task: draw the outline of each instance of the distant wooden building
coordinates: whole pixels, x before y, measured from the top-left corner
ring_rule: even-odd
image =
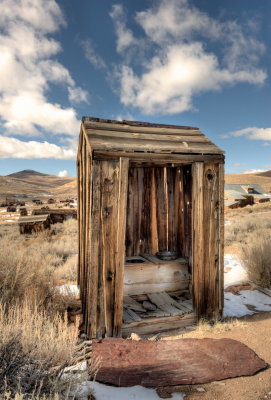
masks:
[[[44,203],[39,199],[34,199],[31,201],[37,205],[40,205]]]
[[[20,208],[19,212],[20,210],[20,216],[27,216],[28,214],[27,209],[25,208]]]
[[[33,216],[21,216],[18,221],[20,233],[23,234],[29,234],[41,232],[46,229],[50,229],[50,223],[51,225],[50,216],[48,215],[39,215],[35,216],[31,215]]]
[[[71,209],[58,209],[60,208],[53,209],[49,208],[45,210],[43,209],[35,209],[32,211],[32,215],[39,215],[44,214],[45,211],[46,213],[46,214],[50,215],[51,222],[52,224],[60,222],[61,223],[66,220],[71,219],[77,219],[77,210]]]
[[[6,211],[9,212],[16,212],[17,211],[17,207],[12,205],[10,205],[8,206]]]
[[[48,199],[47,203],[50,204],[55,204],[56,202],[56,200],[52,198]]]
[[[146,333],[157,332],[185,326],[203,317],[209,319],[220,317],[222,313],[224,292],[223,281],[224,266],[223,253],[224,169],[224,154],[198,128],[155,124],[132,121],[115,121],[84,117],[82,121],[77,160],[78,173],[79,257],[78,282],[80,289],[85,326],[88,337],[128,336],[131,332]]]

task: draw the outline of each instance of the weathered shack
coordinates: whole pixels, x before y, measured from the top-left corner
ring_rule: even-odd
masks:
[[[46,229],[50,229],[50,223],[51,225],[50,217],[47,213],[46,215],[28,216],[21,216],[18,221],[20,233],[23,234],[29,234],[41,232]]]
[[[16,212],[17,210],[16,206],[10,205],[8,206],[6,211],[9,212]]]
[[[56,200],[52,198],[48,199],[47,203],[50,204],[55,204],[56,202]]]
[[[78,171],[79,254],[78,281],[80,289],[85,326],[88,337],[128,336],[132,331],[144,334],[183,327],[203,317],[209,319],[220,317],[223,309],[223,235],[224,191],[224,154],[198,128],[155,124],[131,121],[115,121],[84,117],[81,126],[77,163]],[[167,260],[167,251],[171,252]]]
[[[69,209],[53,209],[49,208],[51,209],[46,209],[46,214],[49,214],[52,224],[60,222],[61,223],[66,220],[71,219],[77,219],[77,210]],[[44,210],[42,209],[35,209],[32,211],[32,215],[39,215],[44,214]]]
[[[34,199],[31,201],[37,205],[40,205],[44,203],[39,199]]]
[[[20,210],[20,216],[27,216],[28,214],[27,209],[25,208],[20,208],[19,212]]]

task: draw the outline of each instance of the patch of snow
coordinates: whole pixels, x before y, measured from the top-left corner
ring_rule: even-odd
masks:
[[[196,390],[199,392],[205,392],[205,389],[203,388],[197,388]]]
[[[224,293],[224,306],[223,317],[241,317],[245,315],[251,315],[257,312],[264,311],[271,311],[271,297],[268,296],[262,293],[257,290],[244,290],[240,291],[240,295],[234,295],[233,293],[227,292]],[[250,305],[255,307],[255,311],[247,309],[246,305]]]
[[[77,399],[83,400],[87,400],[89,396],[92,392],[96,400],[158,400],[162,400],[158,395],[154,389],[145,388],[141,386],[125,387],[115,387],[95,382],[86,381],[81,384],[75,394]],[[172,400],[184,400],[185,394],[181,393],[173,393],[171,399]]]
[[[56,286],[56,287],[60,292],[62,294],[71,294],[75,296],[78,296],[80,292],[79,291],[79,287],[78,289],[77,285],[71,284],[63,284],[65,285]]]
[[[238,297],[241,297],[244,304],[252,305],[255,307],[255,311],[271,311],[271,297],[268,296],[261,292],[257,290],[242,290],[244,291],[240,291],[240,296]]]
[[[74,373],[83,371],[87,371],[88,370],[88,366],[87,361],[83,361],[75,365],[71,366],[65,368],[63,372],[65,374],[70,373]]]
[[[236,284],[241,282],[248,281],[248,277],[247,273],[240,260],[238,256],[234,254],[225,254],[224,259],[224,283],[225,287],[230,286],[228,285]]]
[[[250,315],[254,314],[254,312],[248,309],[246,306],[243,302],[241,297],[232,293],[228,292],[224,292],[224,303],[223,316],[226,317],[242,317],[245,315]]]
[[[224,223],[225,226],[228,226],[232,224],[232,221],[228,220],[225,220]]]
[[[15,222],[15,218],[14,220],[6,219],[8,220],[3,220],[3,222]]]

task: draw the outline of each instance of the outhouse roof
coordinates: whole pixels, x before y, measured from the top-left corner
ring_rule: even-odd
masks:
[[[224,152],[218,147],[196,127],[158,124],[135,121],[119,121],[87,117],[83,117],[82,122],[82,127],[86,134],[90,146],[92,150],[97,151],[131,152],[185,154],[189,153],[200,154],[224,154]]]

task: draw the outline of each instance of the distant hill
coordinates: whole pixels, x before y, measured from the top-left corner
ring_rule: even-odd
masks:
[[[271,170],[267,170],[269,171],[265,171],[260,173],[254,174],[258,176],[269,177],[271,178]]]
[[[41,173],[33,170],[27,170],[29,169],[25,170],[14,173],[7,175],[8,177],[12,177],[20,179],[27,178],[33,176],[48,176],[48,174]]]
[[[267,171],[265,172],[253,174],[225,174],[225,183],[232,184],[258,184],[267,192],[271,192],[271,171]]]
[[[63,196],[75,197],[77,194],[76,178],[72,177],[60,177],[53,175],[46,174],[31,170],[24,170],[5,176],[0,176],[0,197],[2,201],[7,197],[14,196],[26,195],[31,198],[36,197],[43,197],[58,196],[60,199]],[[66,187],[67,184],[71,186]]]

